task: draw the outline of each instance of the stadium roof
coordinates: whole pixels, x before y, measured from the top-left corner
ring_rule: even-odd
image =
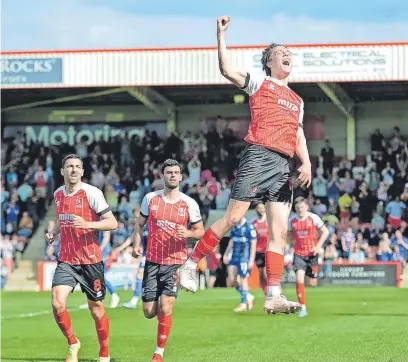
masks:
[[[49,106],[55,107],[57,103],[63,106],[98,106],[111,104],[116,105],[135,105],[142,104],[126,91],[121,92],[119,88],[41,88],[37,89],[16,89],[2,90],[1,105],[3,109],[8,107],[37,102],[33,107],[38,106],[44,107]],[[184,105],[217,104],[229,104],[234,103],[233,96],[242,93],[235,87],[231,85],[214,85],[212,86],[174,86],[152,87],[152,88],[177,106]],[[403,82],[373,82],[351,83],[341,83],[342,87],[355,102],[375,101],[408,100],[408,81]],[[317,84],[296,84],[290,85],[306,102],[324,102],[329,100]],[[63,102],[54,100],[72,96]],[[99,94],[91,97],[84,96],[91,93]],[[118,92],[109,94],[111,89]],[[246,96],[245,102],[249,101]]]

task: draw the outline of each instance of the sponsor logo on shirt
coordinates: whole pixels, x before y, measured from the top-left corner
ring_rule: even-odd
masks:
[[[292,112],[297,112],[299,111],[299,107],[295,104],[294,104],[287,100],[282,99],[278,99],[278,105],[280,105],[289,110],[294,111]]]

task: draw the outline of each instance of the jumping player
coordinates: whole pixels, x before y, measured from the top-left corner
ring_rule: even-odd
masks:
[[[248,222],[245,216],[231,231],[229,244],[224,254],[224,263],[228,265],[228,272],[229,286],[235,287],[240,294],[241,298],[239,306],[234,309],[234,312],[244,312],[252,309],[254,298],[249,292],[248,279],[251,270],[254,264],[256,249],[256,232],[254,226]],[[232,256],[228,264],[228,257],[231,251],[232,249]],[[240,281],[238,281],[238,276],[240,277]]]
[[[104,263],[104,271],[106,275],[108,268],[108,259],[112,250],[110,242],[111,238],[111,232],[109,231],[98,232],[99,236],[99,241],[102,254],[102,259]],[[105,278],[105,284],[106,288],[111,295],[111,299],[110,308],[114,309],[118,306],[120,302],[120,298],[116,292],[115,288],[110,281]],[[85,309],[89,308],[87,303],[79,306],[79,309]]]
[[[235,69],[228,59],[225,41],[225,33],[230,23],[230,16],[221,16],[217,21],[219,67],[222,75],[250,96],[249,102],[251,118],[248,134],[245,139],[247,144],[242,156],[228,207],[224,216],[213,224],[197,244],[189,259],[180,270],[180,286],[194,293],[198,288],[194,277],[197,263],[214,248],[228,231],[242,219],[253,201],[261,201],[265,202],[269,234],[269,238],[265,255],[267,290],[264,306],[265,314],[295,313],[300,307],[299,303],[288,301],[281,293],[280,281],[284,266],[283,246],[287,236],[288,220],[292,202],[292,182],[289,162],[296,152],[302,163],[298,171],[297,185],[309,187],[311,180],[311,166],[305,138],[302,127],[304,106],[301,98],[287,86],[292,66],[292,54],[285,46],[272,44],[264,50],[261,60],[264,74],[249,73]]]
[[[136,309],[139,299],[142,293],[142,284],[143,278],[146,259],[146,253],[148,234],[148,224],[144,224],[143,233],[141,244],[142,250],[142,254],[139,266],[137,271],[136,278],[135,287],[133,296],[130,301],[123,304],[123,307],[129,309]]]
[[[309,207],[307,200],[303,198],[298,198],[295,206],[296,214],[291,220],[289,228],[290,232],[289,236],[294,242],[295,253],[293,263],[296,276],[296,289],[301,309],[299,313],[299,317],[306,317],[308,314],[306,308],[305,275],[311,278],[317,278],[318,268],[318,261],[319,253],[330,233],[327,227],[319,216],[308,211]],[[321,233],[318,239],[318,229]]]
[[[71,324],[71,319],[66,308],[67,299],[78,283],[88,299],[88,305],[95,324],[100,348],[98,362],[110,362],[108,347],[109,339],[109,322],[103,303],[105,295],[104,268],[100,246],[98,232],[106,230],[113,230],[117,228],[117,222],[102,193],[99,189],[81,181],[84,172],[82,159],[76,155],[72,154],[65,157],[62,162],[61,174],[64,178],[64,185],[57,189],[54,194],[54,199],[57,206],[58,219],[54,230],[50,230],[45,236],[47,242],[52,243],[60,233],[60,249],[57,266],[52,283],[52,305],[55,320],[68,342],[67,362],[78,362],[78,354],[81,344],[74,334]]]
[[[181,167],[176,160],[168,159],[164,163],[161,171],[165,189],[149,193],[143,198],[138,224],[138,230],[134,230],[135,244],[134,255],[138,257],[143,253],[141,242],[143,235],[144,226],[147,220],[149,230],[146,252],[146,261],[143,279],[143,290],[142,297],[144,314],[148,320],[157,316],[158,320],[157,345],[152,360],[158,362],[163,360],[164,349],[172,326],[172,310],[178,293],[177,280],[178,269],[187,260],[187,238],[199,239],[204,235],[204,229],[198,204],[191,198],[179,191],[179,185],[182,179]],[[192,229],[187,229],[190,224]]]
[[[256,210],[257,216],[252,222],[257,234],[257,240],[256,251],[255,262],[259,270],[260,284],[264,291],[265,295],[267,291],[266,286],[265,257],[265,253],[268,240],[268,226],[266,216],[265,205],[262,203],[257,203]]]

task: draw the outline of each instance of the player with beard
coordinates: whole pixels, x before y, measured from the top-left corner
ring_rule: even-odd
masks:
[[[247,145],[242,155],[228,207],[224,216],[208,228],[204,236],[197,244],[189,259],[180,269],[180,286],[194,293],[197,289],[195,270],[198,262],[218,245],[222,237],[244,217],[252,201],[261,201],[265,203],[269,233],[265,256],[267,291],[263,311],[268,314],[293,313],[300,309],[300,303],[289,301],[281,294],[281,278],[284,266],[284,258],[283,251],[287,235],[288,221],[293,197],[290,164],[295,152],[302,164],[298,169],[299,175],[297,181],[298,186],[309,186],[311,182],[311,165],[302,125],[304,109],[303,100],[288,87],[288,80],[292,67],[292,53],[284,46],[273,43],[263,51],[261,62],[264,71],[260,74],[235,69],[228,59],[225,38],[225,33],[230,23],[230,16],[223,16],[217,19],[218,55],[220,72],[226,78],[249,95],[249,103],[251,120],[246,138]]]
[[[54,275],[52,285],[52,306],[55,320],[68,342],[67,362],[78,362],[78,353],[81,346],[79,339],[75,336],[72,328],[70,316],[66,308],[66,303],[69,295],[75,288],[78,283],[88,299],[88,306],[95,323],[100,348],[98,362],[109,362],[110,358],[108,350],[109,338],[109,321],[105,310],[103,301],[106,293],[106,287],[104,279],[104,265],[99,240],[99,232],[107,230],[116,230],[117,222],[101,191],[97,188],[81,181],[84,172],[82,158],[72,153],[63,159],[62,163],[61,174],[64,178],[64,185],[55,190],[54,197],[58,219],[54,230],[49,230],[45,236],[47,242],[52,243],[58,234],[60,235],[60,244],[58,262]]]
[[[158,316],[157,345],[152,361],[163,361],[163,354],[172,325],[172,311],[178,293],[177,280],[178,269],[187,259],[187,238],[200,239],[204,233],[204,228],[198,204],[190,197],[179,191],[179,185],[182,179],[181,167],[176,160],[167,159],[162,166],[162,177],[164,181],[164,189],[147,194],[142,201],[138,225],[134,233],[135,240],[134,257],[140,257],[144,251],[141,245],[145,223],[148,222],[148,237],[146,249],[146,260],[143,279],[142,291],[143,310],[146,318],[150,319]]]

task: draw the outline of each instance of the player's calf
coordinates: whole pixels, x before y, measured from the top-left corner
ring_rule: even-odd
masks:
[[[147,319],[151,319],[157,316],[158,314],[159,308],[158,303],[157,301],[154,301],[150,302],[144,302],[143,305],[143,310],[144,314]]]
[[[105,361],[110,359],[109,354],[109,320],[107,315],[102,301],[90,301],[88,302],[91,314],[95,322],[95,326],[98,338],[99,346],[100,344],[99,358]]]

